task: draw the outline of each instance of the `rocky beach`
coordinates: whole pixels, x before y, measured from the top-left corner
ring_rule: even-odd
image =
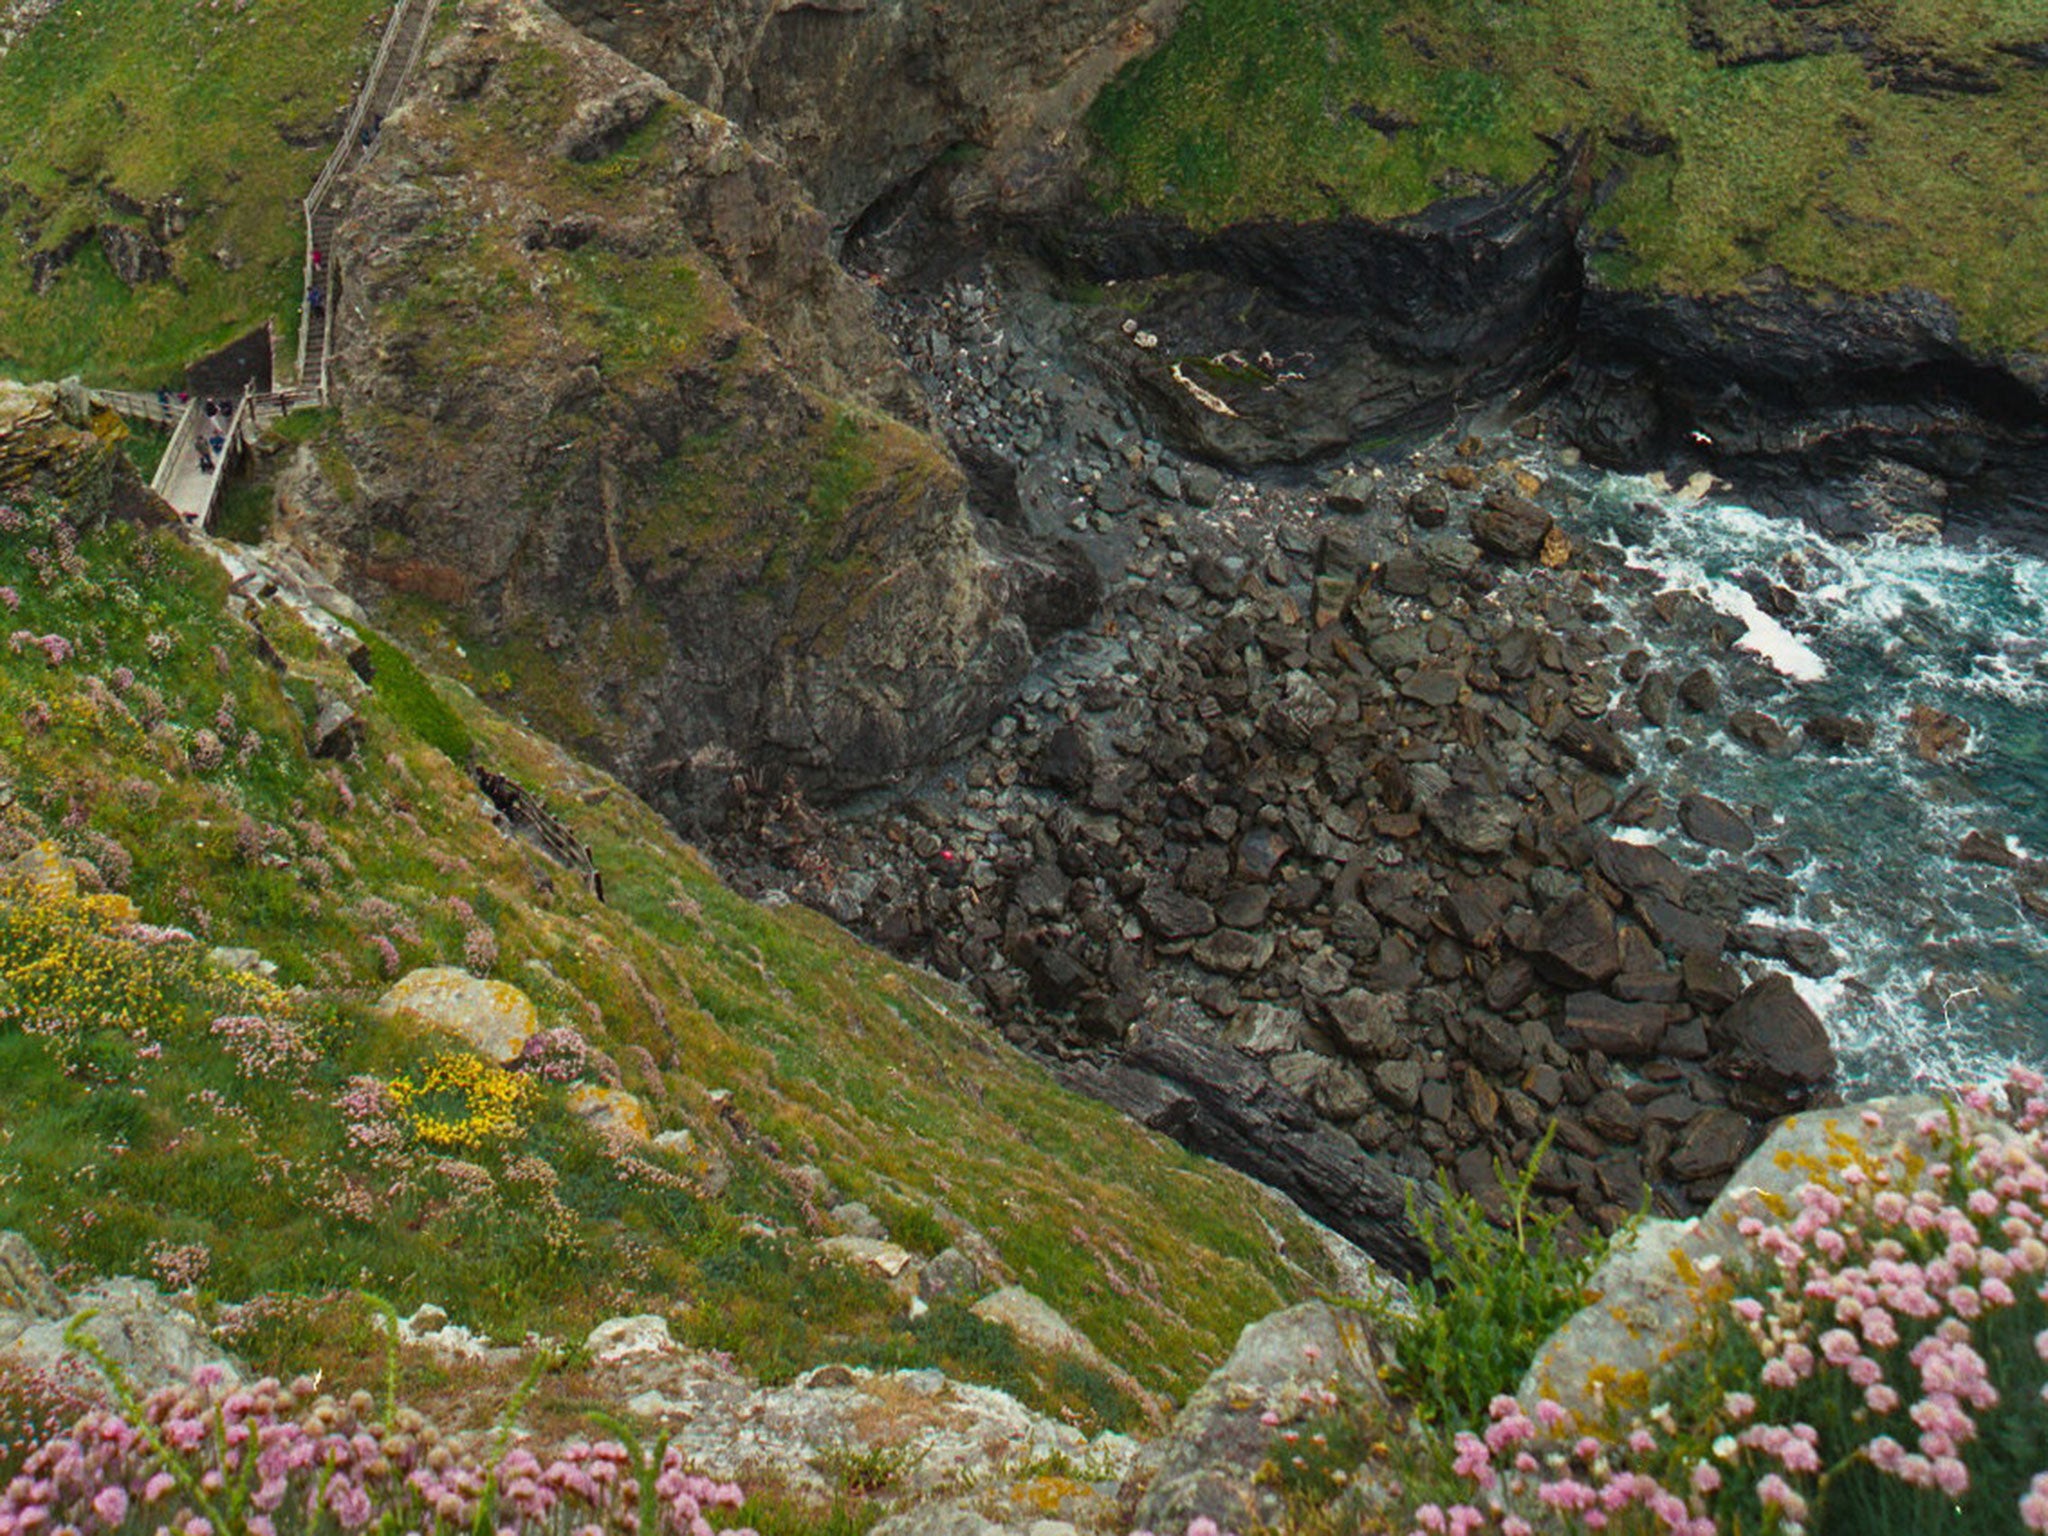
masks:
[[[1396,1267],[1408,1267],[1401,1181],[1435,1178],[1498,1205],[1501,1170],[1522,1168],[1555,1118],[1555,1145],[1536,1187],[1590,1226],[1609,1231],[1641,1208],[1676,1216],[1699,1210],[1774,1118],[1836,1092],[1837,1055],[1815,1005],[1854,989],[1837,942],[1806,919],[1812,855],[1770,804],[1716,798],[1722,758],[1802,764],[1818,778],[1846,754],[1953,763],[1968,749],[1969,724],[1929,705],[1897,723],[1777,698],[1820,664],[1792,628],[1831,573],[1823,545],[1750,567],[1722,596],[1634,560],[1593,510],[1617,482],[1588,468],[1543,406],[1316,471],[1226,472],[1168,448],[1081,356],[1103,322],[1033,286],[1031,269],[996,257],[892,303],[893,325],[992,522],[1058,543],[1076,605],[1096,571],[1106,595],[1086,625],[1056,643],[976,747],[903,797],[826,815],[771,778],[738,781],[715,854],[744,889],[813,905],[863,936],[965,982],[1011,1040],[1054,1061],[1063,1079],[1265,1179]],[[2040,911],[2045,869],[1982,831],[1963,858],[1991,857],[2013,902]],[[1703,476],[1661,491],[1679,510],[1727,487]],[[1121,344],[1141,355],[1157,338],[1126,325]]]

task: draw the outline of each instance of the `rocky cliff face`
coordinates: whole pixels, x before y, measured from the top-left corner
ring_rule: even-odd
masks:
[[[1575,364],[1561,414],[1588,451],[1628,467],[1707,467],[1806,510],[1910,482],[1956,509],[2027,507],[2048,440],[2048,314],[2039,297],[2048,46],[2037,13],[1915,10],[1831,0],[1791,8],[1750,0],[1649,0],[1613,29],[1558,0],[1503,11],[1454,0],[1270,9],[1258,0],[1214,0],[1186,18],[1163,49],[1115,82],[1094,114],[1096,191],[1123,215],[1105,227],[1092,206],[1070,217],[1065,245],[1095,277],[1145,277],[1132,318],[1159,342],[1153,360],[1122,355],[1115,370],[1191,444],[1239,464],[1310,457],[1349,439],[1398,432]],[[1506,219],[1508,193],[1553,159],[1574,161],[1573,196],[1550,207],[1566,232]],[[1303,268],[1373,248],[1348,295],[1304,292]],[[1498,210],[1463,239],[1442,236],[1475,205]]]
[[[828,259],[826,218],[733,127],[527,0],[475,0],[429,64],[411,102],[389,120],[339,243],[347,451],[362,484],[331,531],[391,620],[430,637],[448,614],[477,674],[544,723],[682,811],[746,760],[836,792],[880,781],[975,725],[1027,660],[1025,628],[1002,608],[1003,574],[978,545],[951,457],[915,425],[921,407],[869,315],[866,294]]]
[[[993,0],[947,5],[885,0],[669,0],[631,4],[618,0],[568,0],[559,8],[574,24],[669,81],[678,91],[728,117],[785,163],[833,225],[843,229],[886,192],[914,177],[944,154],[976,161],[978,195],[1027,201],[1050,169],[1064,163],[1068,131],[1101,86],[1132,58],[1150,49],[1181,10],[1184,0]]]
[[[1500,392],[1555,367],[1571,350],[1581,288],[1576,236],[1585,203],[1576,156],[1509,193],[1449,200],[1413,218],[1383,224],[1353,217],[1308,225],[1267,219],[1201,234],[1181,219],[1131,214],[1111,219],[1044,217],[1027,225],[1034,241],[1053,264],[1116,286],[1116,299],[1098,323],[1096,354],[1104,370],[1183,448],[1235,465],[1309,460],[1371,437],[1441,426],[1464,402]]]

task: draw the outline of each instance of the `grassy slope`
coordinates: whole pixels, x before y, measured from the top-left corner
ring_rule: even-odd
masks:
[[[202,6],[190,0],[68,0],[0,61],[0,185],[7,254],[0,262],[0,370],[35,377],[82,371],[98,382],[140,386],[175,378],[184,363],[268,316],[293,327],[303,244],[297,206],[329,151],[356,74],[368,64],[385,0]],[[173,281],[123,287],[92,240],[76,255],[46,295],[31,292],[27,254],[56,247],[73,231],[109,223],[144,224],[138,212],[178,197],[191,223],[171,245]]]
[[[67,575],[52,515],[36,511],[0,536],[0,580],[18,601],[10,627],[71,640],[77,653],[53,666],[36,644],[0,645],[0,757],[8,766],[0,848],[50,837],[124,889],[146,919],[266,953],[290,993],[225,981],[199,964],[200,945],[138,946],[90,901],[37,904],[17,884],[0,892],[0,1224],[20,1228],[70,1272],[172,1272],[182,1249],[204,1249],[203,1288],[225,1299],[371,1284],[406,1308],[428,1299],[501,1338],[532,1328],[571,1338],[607,1312],[662,1310],[683,1335],[779,1376],[827,1359],[938,1363],[1108,1423],[1129,1412],[1103,1379],[1020,1358],[1002,1337],[946,1306],[912,1329],[880,1284],[810,1259],[815,1223],[789,1170],[811,1164],[875,1207],[910,1246],[931,1251],[971,1222],[1011,1268],[1153,1387],[1185,1392],[1249,1318],[1301,1292],[1311,1279],[1274,1251],[1273,1231],[1306,1260],[1306,1233],[1241,1181],[1064,1092],[976,1025],[939,985],[864,950],[818,918],[739,901],[640,802],[457,690],[446,696],[382,641],[364,752],[344,768],[308,762],[302,725],[318,687],[347,692],[346,668],[312,633],[272,608],[264,625],[292,668],[275,674],[224,612],[225,577],[178,541],[118,526],[83,540]],[[692,1131],[697,1153],[622,1155],[585,1129],[552,1086],[519,1108],[520,1132],[465,1148],[353,1145],[335,1101],[358,1075],[419,1078],[451,1045],[380,1021],[367,1006],[387,983],[379,942],[395,944],[403,966],[462,962],[477,927],[496,944],[490,972],[529,991],[549,1026],[573,1026],[616,1062],[662,1127]],[[471,744],[552,802],[597,853],[610,905],[493,828],[455,761]],[[210,1021],[247,1012],[280,1022],[319,1057],[275,1080],[248,1074]],[[259,1356],[296,1340],[285,1313],[247,1341]],[[207,767],[205,730],[226,739],[225,760]],[[728,1089],[736,1120],[706,1095]]]
[[[1995,50],[1995,43],[2040,40],[2044,24],[2037,0],[1839,0],[1797,13],[1868,30],[1889,47],[1987,69],[2003,87],[1995,96],[1920,97],[1875,88],[1858,57],[1844,53],[1722,67],[1687,41],[1696,12],[1747,53],[1799,24],[1760,0],[1533,0],[1195,0],[1168,46],[1126,73],[1097,105],[1104,192],[1114,203],[1169,209],[1204,227],[1251,217],[1397,216],[1479,183],[1513,184],[1535,173],[1551,156],[1542,139],[1584,130],[1670,136],[1672,153],[1640,157],[1600,141],[1601,170],[1622,167],[1628,179],[1596,221],[1627,243],[1602,259],[1601,275],[1615,282],[1716,292],[1773,263],[1800,279],[1863,292],[1916,283],[1954,299],[1974,340],[2001,347],[2048,348],[2048,133],[2048,73]]]

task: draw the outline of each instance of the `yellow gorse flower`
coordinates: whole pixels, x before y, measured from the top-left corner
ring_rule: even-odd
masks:
[[[533,1097],[534,1085],[529,1078],[507,1071],[475,1055],[462,1054],[439,1057],[426,1067],[417,1082],[409,1075],[392,1080],[387,1090],[404,1116],[413,1135],[425,1145],[448,1150],[474,1150],[490,1142],[511,1138],[523,1131],[523,1113]],[[461,1100],[461,1112],[452,1114],[440,1107],[452,1098]]]

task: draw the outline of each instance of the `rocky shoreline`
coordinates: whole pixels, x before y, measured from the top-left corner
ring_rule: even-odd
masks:
[[[1688,593],[1664,592],[1608,549],[1574,547],[1554,518],[1578,493],[1538,421],[1441,441],[1399,462],[1253,482],[1179,458],[1063,356],[1060,307],[984,267],[896,307],[897,328],[991,515],[1042,534],[1064,530],[1105,574],[1109,591],[1090,624],[1054,645],[1013,706],[965,757],[901,801],[828,818],[779,785],[744,782],[710,848],[737,885],[813,904],[869,939],[965,982],[1011,1039],[1050,1058],[1065,1080],[1267,1180],[1399,1271],[1421,1267],[1403,1211],[1407,1188],[1438,1173],[1487,1203],[1557,1125],[1535,1187],[1588,1225],[1609,1230],[1644,1205],[1669,1216],[1698,1211],[1776,1116],[1827,1099],[1834,1062],[1825,1030],[1781,966],[1823,976],[1837,964],[1824,936],[1754,912],[1792,913],[1800,858],[1762,808],[1733,808],[1690,790],[1685,757],[1710,733],[1726,732],[1753,751],[1788,751],[1796,730],[1743,705],[1766,664],[1737,645],[1743,629]],[[1815,742],[1867,727],[1818,717],[1803,728]],[[1796,606],[1797,571],[1759,581]]]

